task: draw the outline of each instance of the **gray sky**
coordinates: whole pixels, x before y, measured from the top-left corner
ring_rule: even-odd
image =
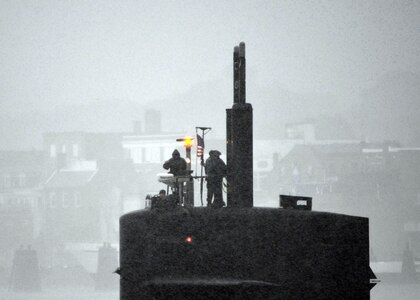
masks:
[[[45,104],[50,105],[56,102],[85,102],[93,99],[121,97],[139,101],[164,98],[187,90],[195,83],[222,76],[231,62],[232,47],[241,40],[247,41],[247,60],[256,70],[259,84],[276,84],[293,91],[347,93],[373,83],[378,76],[390,71],[404,69],[419,70],[420,22],[420,1],[228,1],[152,1],[34,1],[2,0],[0,6],[0,59],[1,101],[6,103]]]
[[[333,95],[345,103],[373,85],[382,77],[389,73],[402,71],[420,72],[420,1],[219,1],[68,1],[37,1],[0,0],[0,109],[17,115],[21,109],[49,109],[56,106],[98,101],[112,104],[113,99],[122,99],[141,104],[157,100],[179,97],[201,82],[220,81],[226,82],[225,89],[231,89],[231,55],[233,46],[241,41],[247,42],[248,89],[253,96],[253,86],[260,86],[254,95],[256,99],[263,87],[283,89],[293,93]],[[220,96],[231,95],[231,90],[222,90]]]

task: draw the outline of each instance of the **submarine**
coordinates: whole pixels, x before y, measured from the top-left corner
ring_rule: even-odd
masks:
[[[226,110],[227,180],[229,186],[225,208],[198,207],[179,201],[167,203],[152,202],[151,208],[128,213],[120,217],[120,299],[362,299],[370,299],[370,290],[375,284],[375,276],[369,266],[369,218],[311,210],[312,198],[306,197],[280,195],[280,208],[253,207],[253,109],[251,104],[246,102],[245,44],[241,42],[233,51],[233,106]]]

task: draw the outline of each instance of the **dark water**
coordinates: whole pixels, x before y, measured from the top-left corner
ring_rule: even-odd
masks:
[[[74,287],[76,288],[62,288],[45,290],[38,293],[22,293],[10,292],[5,289],[0,289],[0,300],[10,300],[119,300],[119,291],[105,292],[96,292],[91,288],[82,287],[82,288]],[[371,292],[371,300],[416,300],[420,299],[420,284],[383,284],[383,283],[376,286]]]
[[[81,288],[75,287],[73,288],[61,288],[44,290],[41,292],[28,293],[24,292],[11,292],[4,289],[0,289],[0,299],[3,300],[86,300],[119,300],[119,291],[105,292],[97,292],[92,288]]]

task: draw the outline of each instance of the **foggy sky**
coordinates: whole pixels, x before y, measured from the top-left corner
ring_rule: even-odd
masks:
[[[129,131],[132,121],[143,117],[144,109],[151,108],[162,110],[163,130],[190,133],[197,125],[214,127],[208,138],[223,137],[225,128],[225,109],[232,104],[232,49],[241,41],[246,41],[247,75],[247,99],[254,105],[254,138],[282,138],[281,131],[285,122],[301,121],[306,118],[327,120],[323,126],[331,131],[335,138],[354,138],[399,139],[420,148],[420,50],[420,0],[356,0],[278,1],[220,0],[199,1],[83,0],[0,0],[0,150],[42,148],[42,133],[46,131]],[[394,297],[401,289],[378,287],[371,292],[379,299]],[[378,232],[379,242],[392,235],[377,222],[371,227]],[[391,213],[394,206],[378,209],[378,214]],[[380,246],[399,246],[392,239]],[[417,294],[417,289],[408,289],[407,297]],[[338,125],[343,125],[342,136]]]
[[[0,0],[0,110],[18,116],[22,110],[48,109],[73,104],[104,103],[112,109],[113,103],[124,100],[142,105],[181,97],[197,84],[214,81],[227,82],[219,92],[224,104],[231,104],[231,59],[233,46],[243,40],[247,43],[248,90],[250,95],[258,93],[252,88],[278,88],[295,93],[332,95],[344,105],[349,105],[361,92],[374,86],[380,78],[394,72],[420,72],[420,66],[420,1],[228,1],[135,1],[34,1]]]

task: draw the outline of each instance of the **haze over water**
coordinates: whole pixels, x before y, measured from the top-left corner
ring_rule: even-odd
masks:
[[[399,0],[293,1],[220,1],[145,1],[1,0],[0,8],[0,153],[12,150],[43,150],[43,132],[132,132],[135,119],[144,122],[144,111],[153,109],[161,111],[163,131],[194,135],[196,125],[213,127],[207,139],[225,139],[225,109],[232,106],[232,47],[242,41],[246,42],[247,76],[247,99],[254,107],[254,140],[277,142],[285,139],[285,124],[310,122],[316,125],[318,138],[325,140],[350,140],[360,142],[384,142],[410,149],[420,147],[420,51],[420,1]],[[389,236],[396,233],[381,225],[398,218],[407,221],[404,214],[393,215],[394,210],[402,207],[413,213],[418,206],[411,208],[403,199],[420,202],[418,182],[406,185],[418,194],[407,194],[402,181],[385,186],[399,195],[388,207],[379,202],[378,207],[371,216],[355,204],[353,208],[371,220],[377,251],[392,247],[403,252],[405,241],[398,245]],[[118,291],[95,293],[92,286],[78,286],[74,288],[46,288],[40,293],[15,293],[8,290],[7,283],[11,261],[0,254],[0,299],[118,299]],[[403,285],[394,282],[376,286],[372,291],[372,299],[415,299],[420,292],[418,283]],[[256,154],[273,157],[261,142]],[[2,172],[9,167],[9,162],[0,165],[0,181],[7,182]],[[418,172],[410,170],[408,178],[417,178]],[[392,263],[401,263],[399,253],[393,257]],[[19,229],[13,229],[9,236],[19,236]],[[10,192],[0,189],[0,198]],[[345,209],[338,206],[335,212],[342,213]],[[0,247],[7,248],[6,243],[0,239]],[[277,203],[277,191],[271,203]],[[381,223],[374,221],[382,215]],[[34,192],[44,193],[37,187]],[[384,217],[386,211],[392,218]],[[9,247],[9,254],[16,250]]]

